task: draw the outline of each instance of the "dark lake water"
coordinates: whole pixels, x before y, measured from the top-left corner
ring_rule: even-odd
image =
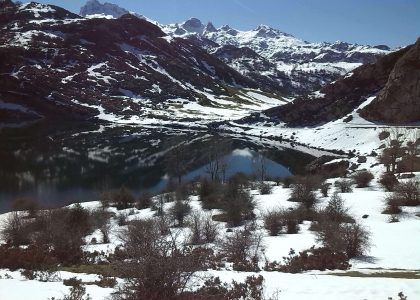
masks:
[[[182,166],[183,181],[209,175],[209,164],[215,153],[226,165],[224,176],[228,177],[238,172],[242,172],[249,175],[258,173],[262,161],[268,177],[283,177],[302,172],[305,165],[314,159],[310,156],[294,150],[263,146],[257,142],[244,136],[240,137],[194,130],[159,128],[144,128],[125,126],[110,126],[83,123],[57,126],[53,124],[43,124],[24,129],[0,131],[0,211],[7,210],[14,199],[24,197],[30,197],[44,204],[55,205],[96,200],[101,192],[125,186],[138,196],[145,191],[157,192],[165,187],[173,176],[173,165]]]

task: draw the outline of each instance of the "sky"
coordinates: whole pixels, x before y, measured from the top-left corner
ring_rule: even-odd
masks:
[[[420,35],[420,0],[277,0],[108,0],[108,1],[157,21],[162,24],[181,23],[191,17],[196,17],[205,22],[210,21],[217,27],[227,24],[234,28],[241,30],[250,30],[261,24],[265,24],[305,40],[313,42],[319,42],[323,41],[332,42],[339,40],[354,43],[375,45],[384,44],[393,47],[403,46],[413,43]],[[47,3],[61,6],[77,14],[86,0],[33,0],[42,3]]]

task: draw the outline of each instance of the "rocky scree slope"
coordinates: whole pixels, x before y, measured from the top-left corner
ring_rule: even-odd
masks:
[[[0,1],[0,116],[3,121],[23,121],[46,117],[50,118],[89,119],[97,116],[104,120],[118,119],[129,121],[140,116],[152,115],[154,111],[164,111],[171,102],[191,102],[205,105],[209,103],[208,95],[228,95],[240,88],[260,88],[257,82],[243,75],[188,40],[169,37],[157,26],[127,13],[118,19],[95,18],[91,19],[81,17],[56,6],[32,3],[16,6],[11,0]]]

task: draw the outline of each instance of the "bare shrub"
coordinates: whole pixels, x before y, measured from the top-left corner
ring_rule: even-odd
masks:
[[[258,185],[258,189],[261,195],[267,195],[272,193],[272,189],[273,189],[271,185],[268,183],[264,182],[260,182]]]
[[[353,218],[350,217],[348,213],[348,208],[345,207],[344,200],[337,194],[339,193],[334,193],[330,199],[327,205],[323,211],[324,215],[327,220],[332,222],[341,223],[345,222],[350,223],[354,221]]]
[[[298,273],[313,270],[318,270],[322,271],[327,270],[347,270],[350,266],[348,257],[343,253],[334,251],[328,248],[323,247],[319,248],[311,247],[310,249],[302,251],[297,255],[293,249],[289,252],[289,256],[284,258],[283,264],[277,262],[273,262],[266,264],[265,269],[267,271],[276,271],[292,273]]]
[[[264,285],[263,287],[264,279],[261,275],[257,277],[253,276],[248,276],[243,283],[234,281],[230,284],[222,283],[219,277],[213,277],[205,281],[203,286],[195,292],[189,294],[190,298],[186,297],[179,300],[191,300],[195,299],[202,300],[218,299],[225,300],[242,299],[257,300],[261,300],[266,299],[264,296]]]
[[[297,183],[292,186],[292,191],[291,196],[289,199],[289,201],[297,202],[301,202],[307,209],[313,209],[317,201],[316,195],[313,191],[311,186],[304,183]]]
[[[379,182],[386,190],[390,192],[394,191],[394,189],[398,184],[399,182],[395,175],[391,173],[387,172],[386,172],[381,175]]]
[[[222,207],[225,213],[226,221],[232,226],[238,226],[242,225],[245,220],[249,220],[254,218],[255,216],[253,211],[255,207],[255,202],[252,196],[249,191],[242,186],[237,184],[236,182],[229,181],[227,185],[225,186],[222,198]]]
[[[191,210],[191,207],[188,202],[180,200],[176,200],[173,205],[170,209],[170,215],[172,216],[173,220],[177,221],[177,226],[182,227],[184,224],[184,219],[187,217]]]
[[[151,207],[152,205],[151,195],[147,192],[145,192],[138,198],[136,206],[139,210],[145,209]]]
[[[361,188],[368,187],[370,183],[374,178],[374,176],[371,172],[367,171],[357,171],[352,177],[355,183],[357,188]]]
[[[30,242],[30,238],[31,230],[27,220],[23,217],[23,213],[15,211],[8,214],[9,215],[2,225],[3,228],[1,232],[3,237],[7,242],[9,244],[16,247],[21,245],[25,245]]]
[[[79,262],[83,256],[80,248],[83,243],[83,238],[92,231],[92,220],[89,212],[78,204],[77,204],[72,208],[64,208],[48,210],[38,216],[36,220],[37,231],[36,242],[42,244],[51,246],[53,250],[53,254],[64,263],[70,264]]]
[[[288,188],[295,182],[295,178],[292,176],[287,176],[289,177],[284,177],[282,181],[283,182],[283,186],[284,188]]]
[[[394,196],[400,201],[401,205],[406,206],[415,206],[420,205],[420,182],[416,180],[408,180],[410,181],[403,182],[398,185],[395,187]]]
[[[124,243],[123,254],[123,258],[115,263],[115,267],[121,276],[127,279],[124,285],[114,294],[114,299],[171,299],[183,292],[195,273],[201,268],[201,257],[180,242],[176,235],[172,233],[168,235],[162,235],[158,225],[155,220],[150,219],[148,220],[137,220],[130,223],[127,229],[120,236]]]
[[[90,300],[92,299],[89,294],[86,294],[86,288],[82,285],[75,285],[70,288],[70,293],[62,298],[63,299],[50,298],[50,300]]]
[[[190,229],[191,233],[190,238],[190,243],[194,245],[198,245],[207,243],[211,243],[215,241],[217,237],[218,233],[218,225],[212,219],[211,214],[206,214],[194,213],[191,218],[190,222]]]
[[[204,209],[213,209],[220,208],[220,200],[222,196],[223,191],[223,187],[221,183],[217,181],[211,181],[206,177],[200,181],[199,190],[199,198],[202,203],[203,210]]]
[[[259,271],[258,263],[263,251],[262,239],[262,235],[251,231],[246,228],[239,230],[234,230],[231,234],[227,236],[221,241],[219,246],[221,255],[225,257],[228,261],[233,263],[233,269],[237,271]]]
[[[118,213],[117,216],[117,222],[118,226],[123,226],[127,225],[128,221],[128,214],[127,214],[123,212],[122,213]]]
[[[386,206],[385,210],[381,213],[395,215],[401,213],[402,211],[400,207],[402,204],[399,198],[394,195],[387,195],[385,199],[386,205]]]
[[[352,189],[353,181],[349,179],[341,179],[336,181],[335,184],[338,188],[341,193],[351,193],[352,191]]]
[[[22,197],[24,198],[17,198],[12,202],[11,207],[13,211],[27,211],[30,217],[34,217],[39,209],[40,209],[40,205],[35,199],[26,197]]]
[[[347,223],[343,224],[332,222],[325,222],[320,224],[321,228],[317,233],[317,240],[322,243],[324,247],[328,248],[334,251],[345,253],[349,259],[351,258],[365,254],[370,247],[370,233],[361,225],[357,223]]]
[[[115,205],[118,210],[121,210],[133,207],[135,203],[136,202],[134,197],[130,191],[126,188],[125,186],[121,187],[119,191],[115,192],[113,195],[112,201]]]
[[[283,214],[284,216],[284,211],[280,210],[271,210],[273,211],[269,211],[263,216],[264,220],[264,226],[269,232],[271,236],[278,236],[281,231],[284,223]]]

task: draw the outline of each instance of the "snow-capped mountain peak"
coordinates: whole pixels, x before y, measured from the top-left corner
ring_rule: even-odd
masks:
[[[145,17],[141,15],[134,12],[131,12],[115,4],[110,3],[106,2],[102,4],[102,3],[97,0],[88,0],[85,5],[81,7],[79,14],[84,17],[101,16],[99,15],[112,17],[114,18],[118,18],[126,14],[131,14],[136,16],[142,19],[145,19]]]

